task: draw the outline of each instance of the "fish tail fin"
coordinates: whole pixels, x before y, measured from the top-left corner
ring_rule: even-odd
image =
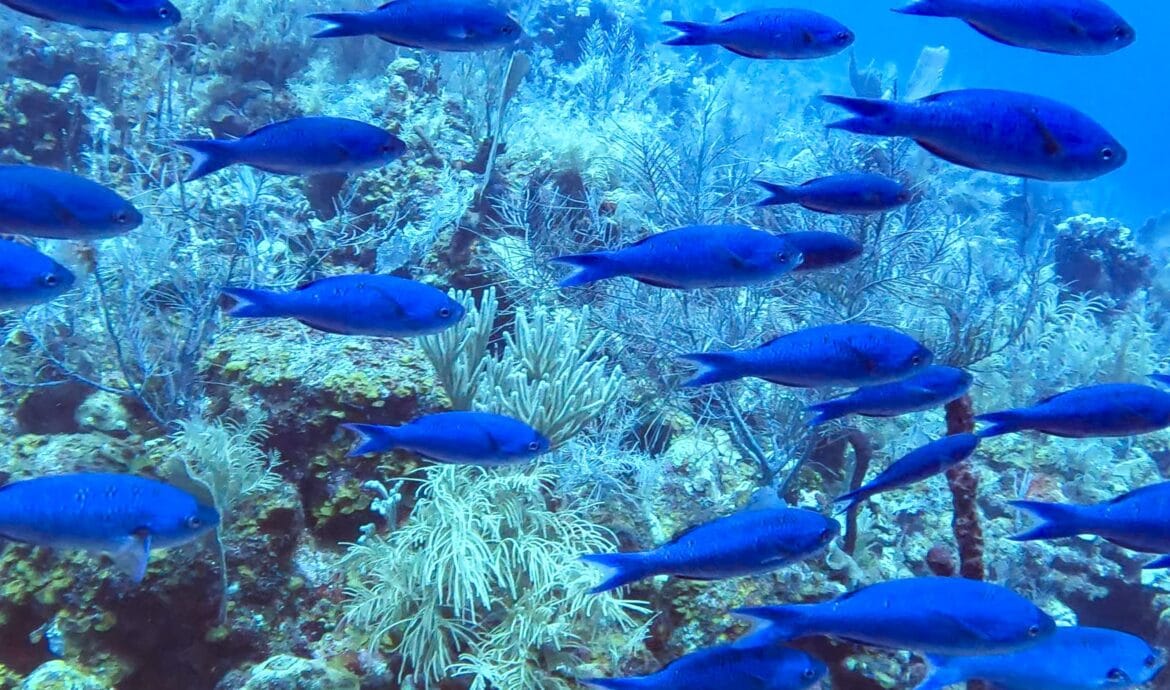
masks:
[[[603,252],[555,257],[552,261],[573,267],[575,272],[558,284],[562,287],[573,287],[587,285],[602,280],[613,278],[621,273],[613,252]]]
[[[595,690],[641,690],[656,687],[651,679],[634,677],[632,678],[597,678],[577,679],[577,682]]]
[[[902,133],[903,105],[893,101],[829,95],[821,96],[823,101],[847,110],[856,116],[828,124],[828,129],[838,129],[858,134],[881,136],[897,136]]]
[[[981,439],[990,438],[1020,431],[1026,429],[1028,423],[1025,412],[1021,410],[1007,410],[999,412],[989,413],[977,416],[975,420],[991,424],[991,426],[980,431],[976,435]]]
[[[915,0],[907,5],[902,7],[893,9],[894,12],[909,15],[940,17],[950,16],[939,4],[936,0]]]
[[[236,303],[228,312],[228,316],[246,318],[264,318],[275,317],[285,315],[282,303],[283,294],[259,289],[235,288],[222,288],[222,293],[234,299]]]
[[[696,387],[734,380],[742,377],[737,371],[738,359],[735,352],[711,352],[707,353],[695,353],[682,355],[681,359],[691,362],[697,366],[697,370],[692,378],[683,383],[684,387]]]
[[[358,434],[358,443],[348,452],[347,457],[355,457],[368,454],[385,452],[392,449],[397,445],[396,428],[381,425],[353,423],[349,423],[341,425],[346,429]]]
[[[837,507],[834,513],[838,515],[846,513],[867,499],[869,494],[862,489],[858,489],[845,493],[833,500]]]
[[[236,163],[235,140],[180,140],[175,142],[176,146],[186,151],[193,159],[192,164],[184,181],[189,182],[197,180]]]
[[[811,405],[806,408],[817,415],[809,421],[808,426],[815,428],[837,419],[844,417],[852,413],[852,410],[845,400],[831,400]]]
[[[1008,502],[1012,507],[1029,512],[1041,522],[1029,530],[1008,538],[1014,541],[1024,541],[1054,539],[1076,536],[1085,532],[1092,525],[1084,506],[1021,500]]]
[[[734,609],[731,613],[739,619],[749,622],[752,626],[748,633],[733,644],[737,647],[752,647],[787,642],[807,635],[806,624],[807,617],[800,605],[790,606],[750,607]]]
[[[928,667],[928,676],[913,690],[943,690],[947,687],[970,680],[962,670],[947,657],[931,655],[926,655]]]
[[[652,574],[653,568],[647,555],[643,553],[609,553],[607,554],[590,554],[581,556],[581,560],[597,568],[601,573],[604,579],[600,584],[589,591],[594,594],[602,593],[626,585],[644,578]]]
[[[760,206],[783,205],[795,203],[799,202],[799,192],[797,187],[793,186],[776,184],[756,179],[755,183],[767,192],[770,196],[755,205]]]
[[[331,25],[313,34],[311,38],[330,38],[359,36],[369,34],[365,24],[365,13],[359,12],[343,12],[341,13],[322,13],[310,14],[307,18],[326,22]]]
[[[1170,555],[1163,555],[1143,565],[1141,569],[1148,570],[1170,568]]]
[[[717,43],[711,35],[711,26],[704,23],[683,21],[667,21],[663,24],[682,33],[679,35],[664,42],[664,45],[679,46],[711,45]]]

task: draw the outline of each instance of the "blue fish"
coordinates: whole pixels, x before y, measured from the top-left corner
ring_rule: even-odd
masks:
[[[717,646],[696,651],[681,657],[660,670],[648,676],[604,679],[600,678],[584,679],[580,681],[588,686],[602,690],[802,690],[815,684],[827,674],[827,667],[820,661],[799,650],[779,646],[773,647],[739,648],[731,646]]]
[[[504,11],[481,0],[393,0],[370,12],[321,13],[309,15],[310,18],[327,22],[332,25],[316,34],[313,38],[327,38],[371,35],[394,45],[425,50],[459,52],[481,51],[502,48],[516,43],[524,35],[521,26]]]
[[[890,211],[911,202],[911,192],[904,184],[885,176],[865,173],[854,173],[837,175],[811,180],[799,185],[782,185],[758,180],[755,182],[771,195],[756,205],[763,206],[798,204],[809,210],[829,214],[870,214]]]
[[[650,236],[631,246],[617,250],[558,257],[552,261],[575,267],[576,272],[559,284],[563,287],[579,286],[616,277],[627,276],[644,283],[658,287],[680,289],[751,286],[773,281],[794,270],[803,260],[799,250],[774,234],[740,225],[719,225],[715,226],[688,226]]]
[[[342,426],[361,436],[359,444],[349,453],[350,457],[373,453],[382,453],[397,449],[407,450],[438,462],[489,466],[524,463],[546,452],[552,447],[549,440],[529,425],[513,418],[489,413],[462,411],[451,411],[422,416],[402,426],[387,426],[368,424],[346,424]]]
[[[1003,44],[1051,53],[1070,55],[1102,55],[1111,53],[1131,45],[1137,39],[1134,29],[1109,6],[1097,0],[917,0],[909,5],[894,11],[910,15],[958,18],[988,38]]]
[[[861,388],[846,396],[809,406],[809,410],[818,414],[809,424],[814,427],[854,414],[870,417],[893,417],[940,407],[966,394],[973,382],[973,377],[965,371],[952,367],[939,365],[928,367],[902,381]]]
[[[1146,685],[1158,675],[1166,664],[1163,655],[1139,637],[1115,630],[1087,627],[1057,627],[1053,634],[1033,645],[1015,651],[991,655],[953,657],[934,655],[927,655],[932,674],[914,690],[939,690],[971,680],[980,680],[990,684],[997,690],[1121,690]]]
[[[851,592],[829,602],[737,609],[735,613],[761,626],[735,644],[742,646],[770,644],[816,635],[825,635],[872,646],[930,654],[965,655],[1007,652],[1033,644],[1052,634],[1055,628],[1054,620],[1025,598],[1001,586],[965,578],[921,577],[880,582]]]
[[[973,89],[938,93],[910,103],[838,96],[823,96],[824,101],[851,111],[856,117],[832,123],[827,127],[865,135],[908,137],[936,156],[963,167],[1021,177],[1052,181],[1090,180],[1121,167],[1127,160],[1127,150],[1100,125],[1076,109],[1059,102],[1033,95],[1006,91]]]
[[[585,555],[582,559],[605,572],[605,581],[593,589],[593,593],[604,592],[655,575],[667,574],[691,580],[717,580],[765,573],[809,557],[829,544],[839,534],[839,524],[834,520],[812,510],[779,507],[743,510],[690,528],[665,544],[647,552]]]
[[[955,465],[969,458],[981,441],[975,434],[965,433],[948,436],[930,443],[915,450],[893,463],[872,480],[859,488],[841,496],[835,500],[843,505],[841,511],[846,511],[876,494],[904,487],[943,472]]]
[[[1010,538],[1016,541],[1046,540],[1085,535],[1095,535],[1124,548],[1144,553],[1170,554],[1170,482],[1162,482],[1134,490],[1102,503],[1087,505],[1062,504],[1033,501],[1012,501],[1010,505],[1033,514],[1041,520],[1040,524],[1025,532]],[[1144,566],[1148,569],[1170,568],[1170,555],[1164,555]]]
[[[75,282],[75,277],[70,271],[51,258],[31,247],[12,241],[0,239],[0,308],[15,308],[48,302],[70,290]]]
[[[762,9],[749,11],[733,16],[717,24],[707,24],[684,21],[668,21],[663,24],[682,33],[664,43],[671,46],[690,46],[719,45],[736,54],[753,59],[781,59],[794,60],[820,58],[837,54],[853,44],[855,37],[852,31],[838,21],[817,12],[799,9]]]
[[[753,377],[792,387],[860,386],[900,380],[931,364],[933,357],[931,351],[913,339],[899,332],[880,327],[858,324],[842,324],[810,328],[777,338],[751,350],[687,354],[681,357],[698,365],[698,372],[684,386],[698,386]]]
[[[407,151],[404,142],[393,134],[372,125],[349,119],[326,117],[302,117],[270,124],[235,140],[180,140],[174,144],[187,151],[194,160],[185,181],[194,181],[232,165],[243,164],[274,174],[315,176],[344,175],[375,169],[387,165],[401,157]]]
[[[860,243],[846,236],[835,233],[815,231],[781,233],[779,237],[789,244],[795,246],[802,256],[802,260],[795,270],[800,273],[837,267],[850,262],[862,255],[864,249]]]
[[[144,578],[151,550],[182,545],[216,528],[220,519],[216,510],[183,491],[162,482],[130,475],[89,473],[41,477],[0,486],[0,538],[33,545],[59,549],[80,549],[109,555],[118,568],[139,582]]]
[[[227,288],[222,291],[238,302],[229,312],[229,316],[252,318],[293,318],[314,329],[336,334],[387,337],[417,336],[440,332],[458,323],[466,313],[463,306],[440,290],[419,282],[392,276],[363,274],[328,277],[308,283],[291,292],[279,292],[256,289]]]
[[[68,173],[40,167],[16,165],[0,165],[0,232],[52,239],[87,240],[113,237],[137,228],[143,221],[143,216],[133,205],[115,192],[87,179]]]
[[[978,433],[984,438],[1029,430],[1054,436],[1071,438],[1120,437],[1144,434],[1170,427],[1170,394],[1149,386],[1134,384],[1102,384],[1072,390],[1049,397],[1030,407],[978,415],[977,420],[993,424]]]
[[[166,0],[0,0],[0,4],[33,17],[103,31],[137,33],[160,32],[181,22],[181,14],[173,4]]]

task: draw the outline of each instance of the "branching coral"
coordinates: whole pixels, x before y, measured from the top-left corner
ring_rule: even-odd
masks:
[[[206,489],[218,510],[227,518],[240,502],[249,497],[272,489],[280,479],[272,470],[280,461],[277,451],[263,451],[260,446],[269,432],[258,417],[253,415],[242,423],[194,418],[178,422],[178,431],[172,436],[177,452],[175,458],[186,476]]]
[[[611,339],[606,334],[588,335],[588,313],[572,316],[563,311],[558,312],[518,310],[514,316],[514,329],[503,334],[503,347],[498,355],[488,354],[488,347],[498,306],[494,289],[488,289],[477,307],[467,293],[456,294],[468,310],[466,320],[470,327],[459,333],[448,332],[424,339],[423,346],[435,367],[456,408],[473,406],[504,413],[532,424],[558,446],[576,434],[619,398],[625,379],[619,367],[610,367],[604,352]]]
[[[352,573],[346,621],[368,632],[372,648],[389,640],[404,658],[402,674],[413,673],[427,685],[451,675],[469,677],[474,690],[490,688],[558,689],[573,687],[566,676],[576,664],[574,651],[594,650],[589,642],[605,631],[628,632],[637,627],[630,615],[646,611],[633,602],[586,592],[594,578],[577,555],[614,549],[614,537],[586,517],[596,506],[584,503],[563,503],[554,511],[548,498],[553,477],[541,468],[528,474],[443,466],[428,468],[418,491],[419,500],[409,521],[389,536],[369,539],[351,547],[345,562]]]

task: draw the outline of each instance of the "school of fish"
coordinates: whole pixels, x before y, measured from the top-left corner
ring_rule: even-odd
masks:
[[[1128,633],[1087,627],[1063,627],[1021,595],[994,584],[958,578],[920,577],[875,583],[822,603],[780,603],[728,612],[756,623],[755,629],[732,644],[693,651],[648,677],[580,679],[595,688],[793,690],[818,684],[828,672],[825,663],[784,643],[813,634],[918,654],[929,663],[930,674],[919,690],[935,690],[975,679],[1008,689],[1133,687],[1149,681],[1165,666],[1162,654]],[[1088,115],[1060,102],[992,88],[938,93],[909,102],[826,95],[822,99],[850,115],[827,126],[857,135],[908,138],[938,158],[975,170],[1049,181],[1096,179],[1126,164],[1126,148]],[[935,364],[934,354],[911,335],[875,324],[816,324],[746,350],[698,352],[680,358],[694,368],[686,386],[724,385],[747,377],[804,389],[856,388],[809,407],[813,427],[852,415],[886,418],[934,409],[964,396],[974,382],[970,372]],[[81,473],[23,479],[0,487],[0,537],[30,544],[105,553],[136,582],[146,576],[151,549],[182,545],[217,528],[220,514],[177,487],[138,476]],[[820,232],[773,233],[740,225],[686,226],[646,237],[637,244],[553,259],[572,270],[560,287],[584,288],[599,281],[628,278],[663,289],[694,290],[760,286],[834,268],[858,258],[867,248],[844,236]],[[838,521],[816,511],[784,506],[772,501],[697,525],[649,552],[583,555],[604,574],[595,594],[658,575],[708,581],[761,574],[816,556],[840,534]],[[891,463],[870,482],[838,499],[846,509],[876,494],[909,486],[973,458],[980,445],[1002,435],[1028,431],[1070,438],[1133,436],[1170,427],[1170,394],[1157,385],[1103,384],[1064,392],[1025,407],[983,414],[981,431],[939,438]],[[346,275],[318,279],[290,292],[227,285],[233,318],[296,320],[307,327],[345,336],[414,337],[459,327],[465,309],[445,293],[417,281],[385,275]],[[353,120],[305,116],[268,125],[236,140],[181,140],[174,144],[192,158],[188,183],[240,164],[276,175],[347,176],[386,166],[409,154],[403,141],[381,127]],[[895,10],[903,15],[959,19],[991,40],[1025,49],[1075,56],[1105,55],[1133,44],[1137,31],[1099,0],[918,0]],[[132,232],[147,218],[116,190],[69,172],[21,165],[0,166],[0,231],[23,237],[53,240],[98,240]],[[416,50],[464,52],[509,48],[524,36],[520,23],[503,11],[479,0],[395,0],[370,11],[318,13],[308,18],[324,24],[314,38],[371,37]],[[358,439],[351,456],[406,451],[437,462],[495,466],[523,464],[551,450],[551,441],[523,420],[479,412],[432,413],[400,426],[346,423]],[[854,43],[855,33],[836,19],[808,10],[758,8],[713,24],[676,20],[664,22],[678,34],[664,42],[677,47],[717,46],[752,60],[806,60],[835,55]],[[1100,505],[1072,505],[1019,501],[1011,505],[1039,519],[1018,541],[1092,535],[1153,557],[1146,568],[1170,568],[1170,482],[1137,489]],[[797,204],[818,214],[882,214],[912,202],[913,191],[902,181],[857,171],[791,184],[760,180],[764,205]],[[109,32],[162,32],[184,20],[178,8],[164,0],[0,0],[0,4],[31,17]],[[0,307],[21,308],[57,299],[76,285],[74,274],[27,241],[0,239]]]

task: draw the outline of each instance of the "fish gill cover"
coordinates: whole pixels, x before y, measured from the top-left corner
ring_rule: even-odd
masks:
[[[574,688],[905,690],[986,681],[1007,689],[1170,687],[1161,672],[1170,643],[1170,411],[1167,259],[1170,255],[1168,84],[1170,9],[1140,0],[955,0],[696,3],[692,0],[394,0],[380,7],[355,0],[0,0],[0,689],[568,690]]]

